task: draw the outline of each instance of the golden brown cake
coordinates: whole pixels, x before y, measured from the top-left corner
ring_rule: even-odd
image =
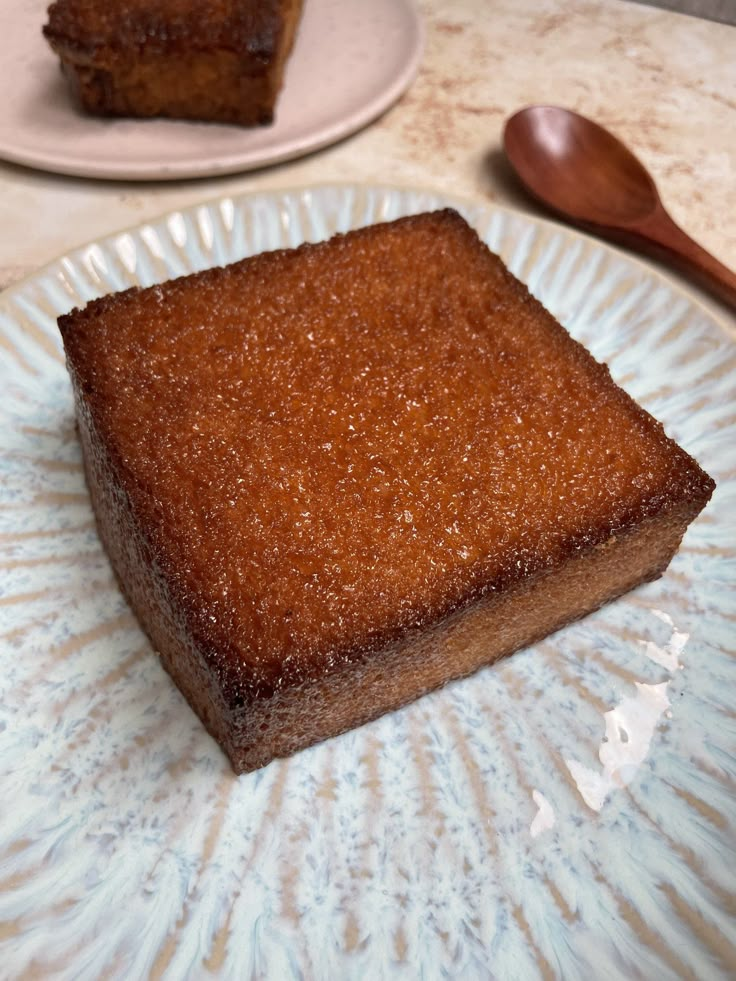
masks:
[[[361,724],[536,640],[663,571],[715,485],[707,475],[518,282],[455,212],[443,211],[377,225],[319,244],[270,253],[149,288],[105,297],[60,319],[91,493],[100,533],[126,594],[170,674],[240,773]]]
[[[95,114],[142,117],[162,116],[253,125],[271,122],[301,12],[302,0],[120,0],[57,0],[50,6],[43,32],[52,49],[60,56],[62,67],[83,109]]]

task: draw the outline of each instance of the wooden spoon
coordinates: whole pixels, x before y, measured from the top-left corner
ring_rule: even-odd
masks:
[[[604,237],[672,264],[731,306],[736,307],[736,275],[688,236],[673,220],[664,208],[652,177],[626,146],[605,129],[573,111],[551,106],[531,106],[518,112],[507,120],[503,136],[506,154],[525,187],[540,201],[571,222]]]

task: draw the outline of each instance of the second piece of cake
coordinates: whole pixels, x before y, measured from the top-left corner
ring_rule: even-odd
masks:
[[[714,484],[504,267],[457,214],[446,210],[374,226],[320,244],[266,254],[159,286],[110,296],[59,319],[74,391],[89,486],[102,538],[129,599],[170,674],[241,773],[380,715],[543,636],[665,570],[686,528],[708,500]]]
[[[250,125],[271,123],[301,14],[302,0],[121,0],[57,0],[50,6],[44,34],[52,49],[59,55],[66,77],[81,106],[92,114],[143,117],[159,116]]]

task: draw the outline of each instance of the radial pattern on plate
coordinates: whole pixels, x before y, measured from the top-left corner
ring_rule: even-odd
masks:
[[[734,648],[736,345],[701,308],[640,265],[582,236],[503,210],[405,190],[337,187],[227,199],[179,213],[71,252],[0,299],[1,425],[0,577],[0,974],[52,977],[201,977],[208,970],[230,977],[592,977],[727,977],[735,965],[734,778],[736,661]],[[71,393],[55,325],[55,316],[103,292],[156,281],[216,263],[449,203],[455,205],[562,321],[715,477],[719,487],[665,576],[523,653],[351,733],[238,779],[164,673],[122,598],[95,533],[74,426]]]

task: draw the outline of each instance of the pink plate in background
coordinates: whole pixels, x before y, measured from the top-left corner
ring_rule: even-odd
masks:
[[[291,159],[333,143],[368,124],[397,100],[413,80],[420,61],[423,38],[422,24],[411,0],[307,0],[273,125],[256,128],[166,120],[105,119],[84,115],[72,102],[56,58],[41,34],[48,0],[4,0],[0,9],[0,33],[4,42],[5,79],[9,80],[0,105],[0,158],[27,166],[76,176],[126,180],[167,180],[233,173]]]

